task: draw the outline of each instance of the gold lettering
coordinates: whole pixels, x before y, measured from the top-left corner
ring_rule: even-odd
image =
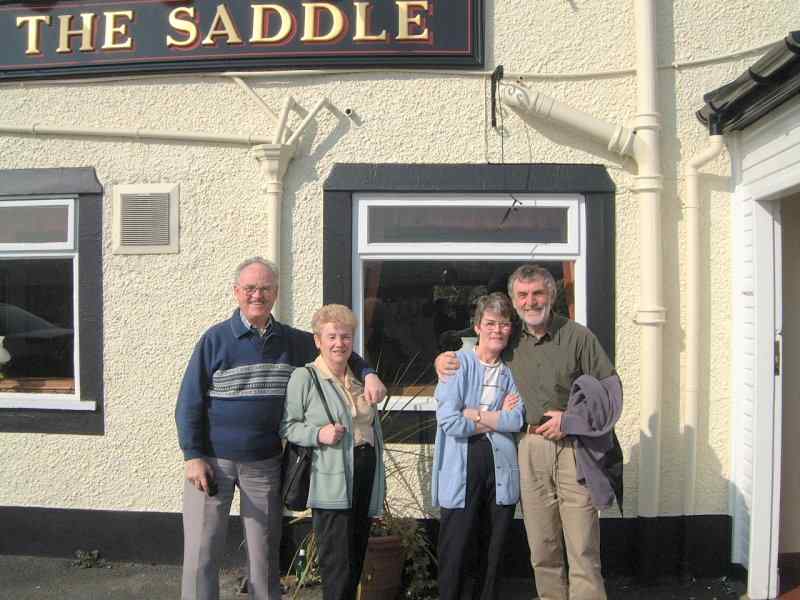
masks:
[[[201,43],[203,46],[215,45],[214,37],[221,36],[226,36],[228,39],[227,44],[242,44],[242,39],[237,31],[235,26],[226,6],[223,3],[217,6],[216,13],[210,29],[208,33]]]
[[[92,42],[95,14],[91,13],[81,13],[81,28],[73,30],[69,29],[71,23],[72,15],[59,15],[59,45],[56,51],[58,53],[67,53],[71,52],[69,41],[72,36],[81,36],[81,41],[80,52],[93,51],[94,47]]]
[[[248,42],[275,43],[280,42],[286,39],[291,32],[293,23],[291,14],[282,6],[275,4],[261,4],[257,5],[251,5],[253,12],[253,28],[252,35]],[[265,15],[267,25],[269,22],[269,16],[268,11],[275,12],[280,19],[281,23],[279,30],[273,35],[265,37]]]
[[[427,0],[396,0],[398,11],[398,34],[396,39],[406,41],[410,40],[429,41],[430,37],[429,31],[421,14],[419,13],[413,14],[418,9],[428,11],[429,5]],[[409,31],[409,24],[415,25],[423,31],[412,35]],[[409,16],[410,12],[413,16]]]
[[[171,27],[180,32],[186,33],[186,39],[181,40],[168,35],[166,39],[166,43],[168,47],[183,47],[190,46],[196,42],[198,35],[198,31],[197,26],[193,19],[195,18],[195,7],[177,7],[169,15],[168,20]],[[181,16],[189,17],[189,19],[180,19]]]
[[[328,3],[302,3],[304,10],[304,32],[301,41],[308,42],[324,42],[333,40],[341,35],[345,28],[345,17],[341,10],[336,6]],[[325,10],[331,15],[332,21],[331,29],[325,34],[319,34],[317,31],[317,16],[319,10]]]
[[[125,18],[132,22],[134,18],[134,13],[130,10],[125,11],[114,11],[104,13],[104,42],[101,48],[102,50],[119,49],[129,49],[133,47],[132,39],[128,36],[127,27],[127,23],[118,24],[116,19]],[[120,41],[116,41],[118,35],[126,38]]]
[[[368,33],[369,27],[369,19],[371,8],[369,2],[354,2],[356,9],[356,20],[355,33],[353,37],[353,41],[383,41],[387,40],[387,33],[384,29],[378,35],[371,35]]]
[[[16,27],[19,28],[23,26],[27,26],[27,45],[25,54],[38,54],[41,52],[39,45],[40,25],[43,23],[49,26],[51,22],[49,15],[38,15],[34,16],[17,17],[16,22]]]

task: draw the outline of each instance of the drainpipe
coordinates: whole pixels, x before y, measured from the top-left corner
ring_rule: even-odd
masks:
[[[702,280],[702,262],[700,208],[700,169],[721,154],[724,146],[718,120],[713,115],[709,122],[709,145],[690,160],[685,167],[686,190],[685,208],[687,232],[687,265],[686,352],[687,356],[686,375],[686,386],[681,423],[681,435],[686,452],[686,462],[684,480],[684,533],[681,572],[686,581],[691,577],[690,550],[691,546],[689,516],[695,514],[698,418],[701,388],[701,366]]]
[[[251,146],[255,144],[270,143],[270,139],[253,135],[236,135],[187,132],[163,130],[112,128],[114,129],[50,126],[34,123],[25,125],[6,123],[0,123],[0,133],[18,135],[45,136],[65,136],[83,138],[128,139],[140,140],[192,142]]]
[[[267,236],[268,246],[268,255],[281,271],[281,225],[282,217],[283,181],[288,165],[294,154],[294,147],[281,144],[256,145],[252,150],[252,155],[260,164],[265,180],[264,190],[270,217]],[[277,300],[272,311],[273,315],[280,320],[280,304]]]
[[[640,373],[640,450],[638,508],[640,520],[640,574],[646,578],[653,576],[658,569],[656,549],[659,545],[656,518],[659,512],[661,461],[660,421],[663,390],[663,326],[666,320],[663,292],[661,201],[662,183],[660,148],[660,115],[657,109],[657,88],[655,0],[634,0],[637,59],[637,112],[634,118],[634,131],[610,125],[566,106],[548,97],[512,84],[504,84],[501,90],[501,100],[517,112],[547,120],[607,144],[609,150],[634,158],[638,168],[632,186],[639,208],[640,272],[640,299],[635,321],[640,327],[641,362]]]
[[[663,326],[666,320],[666,310],[664,306],[663,289],[661,199],[662,181],[660,158],[660,115],[657,110],[657,89],[655,0],[634,0],[636,39],[637,77],[637,113],[634,118],[637,141],[636,161],[639,168],[632,187],[639,207],[640,273],[640,297],[636,320],[640,328],[640,452],[638,506],[639,517],[654,518],[659,514],[661,461],[661,446],[660,423],[663,388]],[[644,544],[645,549],[657,547],[657,540],[653,546],[648,540]]]
[[[282,238],[281,234],[282,218],[283,182],[288,165],[295,153],[298,140],[309,124],[322,108],[331,105],[327,97],[320,100],[306,116],[296,130],[284,141],[289,132],[287,127],[288,115],[292,107],[297,105],[293,98],[287,97],[278,118],[275,133],[271,144],[253,146],[252,153],[261,165],[265,178],[264,191],[269,209],[270,219],[268,233],[268,255],[281,270],[281,254]],[[274,316],[280,320],[280,303],[276,302],[272,311]]]

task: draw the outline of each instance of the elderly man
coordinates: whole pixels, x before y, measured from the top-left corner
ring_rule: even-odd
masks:
[[[598,508],[592,502],[591,483],[579,482],[579,474],[576,470],[576,439],[566,435],[562,419],[567,408],[573,383],[582,375],[590,375],[620,397],[612,399],[619,409],[621,391],[615,369],[592,331],[551,311],[556,295],[556,284],[550,272],[539,266],[527,264],[518,268],[509,278],[508,291],[521,322],[521,329],[509,344],[504,359],[510,367],[526,407],[526,422],[518,448],[521,486],[521,501],[539,598],[543,600],[604,600],[606,596],[601,570]],[[436,365],[440,377],[446,377],[459,367],[454,354],[448,351],[437,358]],[[565,541],[568,566],[568,573],[563,558]]]
[[[280,463],[282,447],[278,432],[284,406],[288,379],[295,368],[313,360],[317,354],[312,335],[277,322],[270,313],[278,296],[279,269],[271,262],[255,256],[245,261],[236,268],[233,290],[238,306],[231,317],[207,330],[196,345],[182,382],[175,413],[180,445],[185,459],[186,478],[183,497],[184,559],[182,585],[182,600],[216,600],[219,596],[218,566],[224,549],[228,518],[235,485],[240,489],[240,512],[244,524],[249,572],[248,591],[252,600],[280,600],[279,554],[282,520]],[[387,392],[379,379],[358,356],[351,361],[351,369],[365,379],[365,396],[373,403],[381,401]]]

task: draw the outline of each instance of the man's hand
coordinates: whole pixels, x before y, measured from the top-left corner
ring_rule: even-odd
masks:
[[[511,394],[507,394],[503,401],[502,410],[505,411],[510,411],[518,404],[520,399],[518,395]]]
[[[201,458],[188,459],[185,463],[186,467],[186,478],[199,490],[206,493],[208,492],[209,486],[214,479],[213,474],[213,469],[207,461]]]
[[[563,414],[563,411],[546,411],[545,416],[551,417],[547,422],[539,426],[535,431],[535,433],[541,435],[547,439],[555,441],[562,439],[567,435],[561,431],[561,418]]]
[[[365,377],[364,388],[364,397],[372,406],[380,403],[386,398],[387,390],[383,383],[377,375],[372,373]]]
[[[451,351],[440,353],[435,360],[434,364],[438,379],[441,381],[445,380],[456,373],[460,366],[456,353]]]
[[[333,445],[339,442],[343,436],[346,430],[344,426],[338,423],[334,424],[328,424],[321,428],[318,434],[318,440],[320,444],[327,445]]]

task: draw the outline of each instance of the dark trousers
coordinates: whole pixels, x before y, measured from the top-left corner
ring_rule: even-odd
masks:
[[[354,471],[352,507],[346,510],[312,509],[312,522],[318,546],[318,559],[323,589],[323,600],[355,600],[369,538],[370,520],[368,515],[376,463],[375,448],[367,444],[353,448]]]
[[[470,437],[468,450],[465,508],[441,509],[438,551],[439,572],[438,583],[440,600],[494,600],[496,596],[496,579],[498,567],[502,558],[504,539],[513,520],[515,505],[501,506],[496,504],[495,478],[494,465],[491,443],[485,435]]]

